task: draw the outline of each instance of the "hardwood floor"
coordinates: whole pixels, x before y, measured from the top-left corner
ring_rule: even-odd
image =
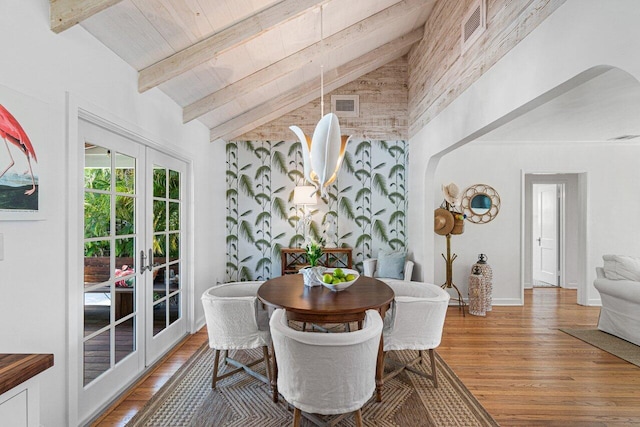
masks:
[[[486,317],[462,316],[456,305],[449,308],[442,342],[437,351],[497,421],[504,426],[640,426],[640,368],[559,331],[559,327],[595,327],[599,313],[599,307],[584,307],[576,305],[576,291],[553,288],[537,288],[525,291],[525,305],[521,307],[495,307]],[[207,338],[205,330],[201,330],[186,340],[134,389],[106,411],[94,426],[123,426]]]
[[[525,305],[521,307],[494,307],[486,318],[470,316],[463,317],[453,308],[448,313],[443,340],[437,351],[452,368],[464,383],[502,426],[570,426],[605,426],[640,425],[640,368],[559,331],[560,327],[596,327],[600,307],[585,307],[576,305],[576,291],[557,288],[536,288],[525,292]]]
[[[91,425],[100,427],[115,426],[124,426],[166,382],[208,339],[206,329],[202,328],[201,330],[185,339],[158,363],[154,369],[145,376],[130,390],[122,396],[110,407]]]

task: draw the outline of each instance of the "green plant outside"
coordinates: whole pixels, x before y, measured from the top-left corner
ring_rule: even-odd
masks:
[[[84,237],[88,239],[103,237],[107,240],[111,235],[110,225],[111,213],[111,196],[107,193],[111,187],[111,168],[84,168],[85,189],[98,191],[85,191],[84,210]],[[135,235],[135,199],[134,195],[135,183],[135,168],[116,168],[115,173],[115,190],[117,194],[115,202],[115,237],[115,257],[132,257],[134,252],[134,239],[129,236]],[[153,176],[154,196],[179,199],[180,184],[179,173],[170,170],[170,179],[166,180],[166,169],[156,168]],[[154,222],[153,227],[154,231],[167,228],[172,231],[179,231],[180,218],[179,211],[179,202],[169,202],[169,216],[167,221],[166,209],[156,212],[154,201]],[[106,240],[85,242],[85,257],[110,256],[110,247]],[[170,237],[169,242],[170,256],[177,256],[179,249],[179,239]],[[154,238],[153,253],[162,252],[163,248],[159,240]]]

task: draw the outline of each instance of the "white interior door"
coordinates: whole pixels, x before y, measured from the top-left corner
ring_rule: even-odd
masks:
[[[533,245],[532,251],[533,259],[532,267],[534,284],[537,282],[543,282],[548,285],[558,286],[559,259],[558,254],[558,188],[557,184],[533,184],[533,237],[532,241]]]
[[[81,323],[77,337],[78,383],[78,419],[85,420],[113,398],[185,335],[187,324],[184,293],[186,254],[185,227],[186,166],[184,162],[149,148],[134,140],[86,121],[79,120],[79,139],[83,144],[83,210],[82,236],[83,272],[82,287],[77,299],[78,318]]]

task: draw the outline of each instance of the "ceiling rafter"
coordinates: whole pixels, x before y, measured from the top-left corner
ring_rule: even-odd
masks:
[[[230,49],[244,44],[263,33],[301,15],[310,9],[330,0],[284,0],[276,4],[202,40],[144,69],[139,72],[138,85],[139,92],[144,92],[188,71],[195,67],[215,58],[222,53]]]
[[[184,107],[182,120],[186,123],[199,117],[229,102],[238,97],[248,93],[256,88],[266,84],[312,61],[323,52],[323,42],[319,41],[295,53],[221,89],[206,96],[195,102]],[[324,40],[325,53],[344,48],[358,40],[368,37],[370,32],[384,25],[390,20],[396,19],[413,13],[424,6],[424,0],[403,0],[329,37]]]
[[[118,3],[123,0],[50,0],[50,29],[56,33],[59,33],[75,25],[101,11]]]
[[[210,140],[214,141],[220,138],[228,141],[307,104],[318,97],[318,89],[320,85],[320,79],[318,78],[290,90],[234,118],[211,129],[210,134]],[[423,38],[423,28],[419,28],[367,53],[348,63],[326,72],[324,77],[326,93],[334,90],[406,54],[412,45]]]

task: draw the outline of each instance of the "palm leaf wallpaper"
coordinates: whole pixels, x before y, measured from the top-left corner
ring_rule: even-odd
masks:
[[[227,215],[226,225],[227,245],[226,281],[263,280],[280,275],[280,248],[285,247],[303,247],[309,239],[324,239],[335,246],[353,248],[354,268],[362,271],[363,260],[377,255],[378,250],[404,250],[408,239],[406,234],[408,143],[402,140],[395,141],[351,140],[338,179],[330,186],[327,199],[319,199],[318,205],[310,207],[311,223],[305,231],[302,207],[293,204],[293,189],[299,185],[304,185],[302,148],[299,142],[245,141],[231,141],[226,145]],[[333,234],[338,241],[329,241]],[[326,234],[329,228],[334,232]]]

